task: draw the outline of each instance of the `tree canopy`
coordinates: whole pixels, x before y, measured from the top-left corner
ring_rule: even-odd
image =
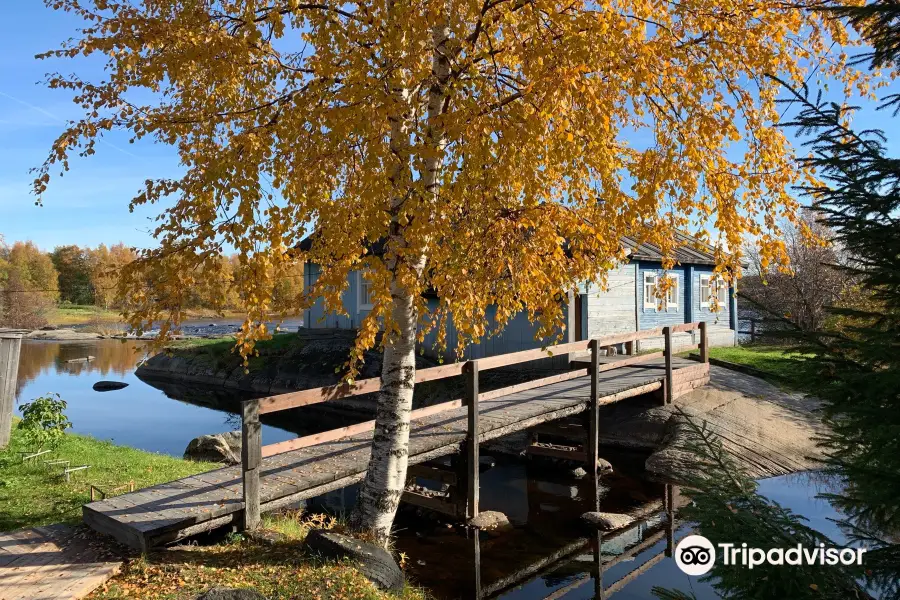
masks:
[[[176,147],[185,169],[182,178],[149,180],[132,202],[137,205],[174,198],[174,207],[160,214],[155,234],[161,243],[133,267],[123,289],[138,308],[128,316],[136,327],[152,319],[178,317],[177,310],[154,301],[165,287],[176,290],[219,275],[223,266],[213,257],[225,243],[240,252],[239,277],[248,314],[247,341],[264,333],[256,326],[273,311],[272,281],[289,265],[307,257],[323,266],[317,286],[286,300],[298,305],[322,294],[337,311],[349,269],[364,269],[374,285],[376,305],[360,336],[362,346],[372,345],[379,318],[391,325],[390,257],[424,257],[423,267],[399,277],[412,297],[431,287],[442,301],[438,314],[417,313],[434,324],[452,313],[463,344],[485,333],[485,306],[497,304],[499,323],[524,308],[550,332],[562,322],[558,296],[621,257],[620,234],[638,235],[672,253],[674,228],[720,231],[719,248],[739,249],[746,234],[756,237],[765,263],[785,258],[777,223],[799,206],[787,189],[810,174],[793,166],[791,147],[776,124],[778,87],[768,73],[802,84],[811,69],[866,91],[866,79],[848,68],[839,49],[853,42],[841,24],[809,9],[822,3],[633,0],[611,3],[510,0],[329,3],[259,0],[224,1],[164,0],[140,2],[47,0],[48,6],[78,14],[88,23],[82,34],[43,56],[104,55],[107,78],[95,82],[57,73],[48,77],[49,86],[73,90],[85,114],[60,136],[36,178],[35,191],[40,198],[56,165],[67,168],[72,153],[93,154],[97,137],[117,128]],[[402,231],[402,245],[390,240],[385,260],[366,253],[373,241],[390,238],[391,228]],[[318,235],[305,257],[293,249],[313,227]],[[149,294],[139,270],[152,268],[158,280]],[[721,252],[722,267],[740,257]]]

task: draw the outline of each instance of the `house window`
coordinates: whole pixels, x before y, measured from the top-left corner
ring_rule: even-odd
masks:
[[[673,309],[677,310],[678,306],[679,284],[679,279],[675,276],[670,276],[670,284],[667,290],[665,306],[666,310]]]
[[[359,273],[359,308],[370,310],[373,306],[373,297],[372,284],[366,277]]]
[[[656,273],[644,272],[644,309],[659,309],[661,303],[664,310],[674,309],[677,310],[678,306],[679,284],[677,276],[671,275],[668,276],[670,284],[667,290],[665,299],[661,302],[657,295],[657,286],[660,278]]]
[[[728,285],[721,277],[715,277],[708,275],[700,275],[700,308],[710,308],[711,304],[711,300],[714,296],[718,307],[727,306]]]
[[[656,291],[657,279],[657,275],[654,273],[644,272],[644,309],[657,309],[658,300]]]

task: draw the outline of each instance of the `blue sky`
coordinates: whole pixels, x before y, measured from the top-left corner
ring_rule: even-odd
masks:
[[[0,173],[0,232],[8,243],[29,238],[47,251],[57,245],[72,244],[94,246],[122,241],[129,245],[144,247],[152,245],[150,217],[156,215],[156,208],[128,213],[128,203],[145,178],[178,174],[178,159],[173,149],[151,143],[128,144],[126,135],[113,134],[97,147],[97,153],[89,159],[72,159],[70,171],[63,178],[52,181],[42,207],[37,207],[31,194],[29,169],[40,165],[46,157],[53,141],[62,131],[66,120],[78,117],[78,107],[71,103],[68,92],[48,89],[41,83],[50,71],[72,72],[76,64],[63,60],[35,60],[34,55],[56,47],[60,41],[72,36],[81,23],[77,17],[45,8],[38,0],[4,2],[0,12]],[[77,67],[79,75],[89,78],[102,75],[102,62],[80,59]]]
[[[0,232],[7,242],[30,239],[48,251],[57,245],[74,244],[91,246],[121,242],[143,248],[154,244],[149,232],[153,225],[150,219],[158,213],[159,207],[145,207],[129,214],[128,203],[145,179],[179,174],[177,155],[172,148],[146,141],[131,145],[123,134],[112,133],[97,148],[97,153],[89,159],[72,158],[70,172],[52,182],[42,207],[37,207],[31,194],[29,169],[42,164],[53,141],[62,130],[66,120],[78,117],[78,108],[70,102],[68,92],[48,89],[41,83],[47,72],[58,70],[68,74],[74,70],[85,79],[99,79],[102,75],[102,62],[94,59],[62,60],[35,60],[34,55],[56,47],[60,41],[72,36],[81,23],[77,17],[45,8],[39,0],[5,2],[0,11],[0,157]],[[858,126],[884,127],[883,117],[868,110],[857,119]]]

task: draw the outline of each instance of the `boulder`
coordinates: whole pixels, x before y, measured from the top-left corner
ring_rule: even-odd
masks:
[[[625,514],[601,512],[587,512],[581,515],[581,519],[591,526],[604,531],[609,531],[619,529],[627,526],[634,522],[634,518]]]
[[[380,589],[395,592],[402,590],[404,583],[404,576],[402,571],[388,552],[382,547],[331,531],[316,529],[309,532],[305,541],[306,547],[327,559],[348,559],[355,563],[357,570]]]
[[[578,467],[576,468],[571,470],[570,473],[571,476],[577,478],[581,478],[587,475],[587,471],[582,467]]]
[[[128,386],[129,384],[124,382],[106,381],[100,381],[95,383],[91,388],[95,391],[102,392],[122,389]]]
[[[479,513],[477,516],[468,521],[468,525],[476,529],[485,530],[492,530],[505,529],[512,526],[504,513],[497,511],[485,511]]]
[[[208,590],[196,598],[196,600],[266,600],[264,596],[256,590],[251,588],[232,588],[216,587]]]
[[[241,463],[241,430],[217,434],[203,435],[191,440],[184,453],[183,458],[190,460],[216,462],[232,465]]]

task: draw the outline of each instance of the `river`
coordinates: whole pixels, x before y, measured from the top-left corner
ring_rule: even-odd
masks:
[[[498,456],[495,465],[482,475],[481,510],[499,510],[508,516],[514,528],[499,535],[481,534],[476,542],[472,533],[406,505],[397,519],[397,548],[410,557],[409,572],[412,578],[442,599],[474,597],[476,585],[484,597],[528,600],[545,598],[594,599],[596,578],[591,574],[597,551],[596,541],[586,538],[577,518],[591,507],[588,481],[574,479],[559,469],[545,468]],[[146,355],[150,346],[140,341],[101,340],[89,342],[24,342],[20,361],[17,397],[19,405],[48,392],[58,392],[66,401],[75,432],[150,451],[180,456],[191,439],[199,435],[233,430],[241,424],[235,411],[241,398],[232,392],[209,395],[170,387],[164,392],[136,378],[134,368]],[[800,474],[761,481],[761,493],[811,520],[809,524],[840,542],[844,536],[832,520],[841,517],[829,503],[816,497],[819,492],[833,488],[814,474]],[[622,512],[663,497],[665,486],[645,479],[640,454],[604,453],[616,469],[613,475],[604,477],[600,510]],[[654,585],[692,591],[698,599],[718,598],[711,585],[681,573],[671,559],[663,559],[616,591],[615,599],[651,598]],[[600,548],[606,560],[665,527],[663,521],[651,519],[620,536],[605,540]],[[666,549],[665,537],[642,552],[605,570],[601,579],[606,589]],[[316,504],[339,512],[350,508],[354,490],[346,489],[316,500]],[[295,437],[297,430],[309,431],[309,423],[300,428],[288,424],[282,427],[266,425],[262,434],[266,444]],[[101,379],[129,383],[123,390],[95,392],[92,385]],[[675,535],[676,540],[690,532],[689,526],[681,525]],[[67,362],[93,355],[90,362]]]

